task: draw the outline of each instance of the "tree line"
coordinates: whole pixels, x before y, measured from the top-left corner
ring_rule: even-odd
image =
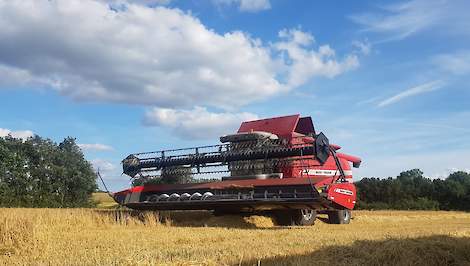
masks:
[[[94,206],[90,196],[97,190],[96,177],[91,165],[84,157],[74,138],[68,137],[58,144],[50,140],[36,136],[23,140],[7,136],[0,139],[0,207],[83,207]],[[363,178],[355,183],[358,191],[357,208],[362,209],[458,210],[470,211],[470,173],[460,171],[452,173],[445,179],[431,179],[423,176],[423,172],[417,169],[402,172],[397,178]],[[151,184],[186,183],[198,182],[192,176],[188,169],[173,168],[164,170],[160,178],[156,179],[135,179],[133,185]]]
[[[92,206],[91,195],[97,189],[96,176],[90,163],[86,161],[83,154],[73,138],[69,137],[64,139],[61,143],[57,144],[50,140],[36,136],[23,140],[8,136],[0,139],[0,207],[83,207]]]
[[[389,209],[412,210],[470,210],[470,173],[460,171],[452,173],[445,179],[431,179],[423,176],[423,172],[418,169],[401,172],[395,179],[390,177],[386,179],[374,178],[364,178],[355,182],[358,193],[358,199],[357,208],[364,209]]]

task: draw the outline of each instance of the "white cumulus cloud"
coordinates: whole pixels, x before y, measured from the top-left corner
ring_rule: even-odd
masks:
[[[8,129],[2,128],[0,128],[0,137],[3,137],[10,136],[14,138],[25,140],[29,138],[34,136],[34,134],[32,131],[28,130],[21,130],[13,131]]]
[[[197,106],[193,109],[189,110],[180,110],[161,108],[154,108],[148,111],[145,115],[144,124],[152,126],[162,126],[170,128],[174,133],[181,137],[201,139],[208,138],[208,139],[220,136],[226,134],[235,133],[242,121],[256,120],[258,116],[254,114],[245,112],[240,113],[236,113],[220,112],[222,113],[209,112],[206,108]]]
[[[92,144],[78,144],[78,145],[82,150],[87,151],[110,151],[114,150],[113,147],[112,147],[108,145],[98,143],[94,143]]]
[[[289,63],[287,66],[288,77],[287,82],[287,86],[291,88],[299,86],[303,84],[313,77],[318,76],[322,76],[332,78],[342,73],[355,68],[359,66],[359,61],[357,55],[349,55],[341,60],[337,60],[335,51],[328,45],[322,45],[316,50],[308,49],[315,41],[314,37],[310,34],[297,29],[284,29],[279,32],[279,37],[283,40],[274,44],[276,50],[283,52],[287,56]]]
[[[83,0],[60,1],[56,0],[20,0],[0,1],[0,87],[46,87],[54,89],[63,95],[79,100],[129,103],[156,106],[160,108],[189,109],[195,105],[231,109],[290,90],[317,76],[333,77],[356,67],[359,61],[355,55],[347,55],[341,60],[336,58],[335,51],[328,45],[314,46],[313,35],[297,30],[285,30],[280,33],[280,40],[266,44],[247,33],[237,31],[218,33],[207,27],[190,13],[162,6],[153,7],[122,0],[124,6],[116,10],[103,1]]]

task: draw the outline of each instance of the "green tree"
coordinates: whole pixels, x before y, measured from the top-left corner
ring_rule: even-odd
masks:
[[[90,163],[83,158],[85,157],[76,143],[74,138],[68,137],[63,142],[58,145],[58,158],[56,157],[59,167],[57,170],[62,174],[56,176],[61,179],[62,195],[62,204],[72,207],[86,206],[90,204],[90,196],[97,189],[96,180],[96,176]]]
[[[456,209],[461,210],[470,210],[470,174],[462,171],[458,171],[450,174],[448,178],[444,180],[434,180],[435,190],[434,195],[437,200],[441,203],[441,208],[448,210]]]
[[[85,160],[83,155],[73,138],[67,138],[58,145],[50,140],[35,136],[25,141],[8,136],[0,139],[0,206],[43,207],[77,207],[90,206],[91,193],[96,189],[95,175],[89,162]]]
[[[439,209],[440,203],[433,198],[434,184],[430,179],[423,176],[423,172],[418,169],[412,169],[401,173],[397,178],[378,179],[380,178],[365,179],[359,180],[356,184],[358,191],[358,208],[389,209]]]

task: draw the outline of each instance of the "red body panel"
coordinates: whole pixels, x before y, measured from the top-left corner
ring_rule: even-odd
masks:
[[[255,131],[263,131],[272,133],[284,138],[291,135],[294,131],[296,127],[300,117],[300,115],[292,115],[288,116],[273,118],[259,120],[243,122],[239,128],[238,133],[243,133]]]
[[[335,184],[331,184],[328,188],[328,200],[330,200],[340,205],[349,209],[353,209],[356,202],[356,189],[354,185],[355,184],[347,183],[333,183]]]

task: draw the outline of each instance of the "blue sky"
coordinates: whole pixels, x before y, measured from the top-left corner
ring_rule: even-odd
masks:
[[[316,129],[322,131],[346,152],[363,158],[362,167],[355,172],[355,178],[396,176],[402,170],[420,167],[428,177],[442,177],[455,170],[470,170],[470,88],[470,20],[466,13],[470,6],[467,1],[333,1],[227,0],[187,1],[179,0],[133,1],[116,0],[110,1],[0,1],[0,96],[3,100],[0,106],[0,135],[10,134],[20,137],[36,134],[58,142],[67,136],[76,137],[88,160],[101,170],[113,191],[129,185],[129,179],[121,174],[120,162],[128,153],[216,143],[219,135],[233,132],[242,120],[300,113],[312,116]]]

